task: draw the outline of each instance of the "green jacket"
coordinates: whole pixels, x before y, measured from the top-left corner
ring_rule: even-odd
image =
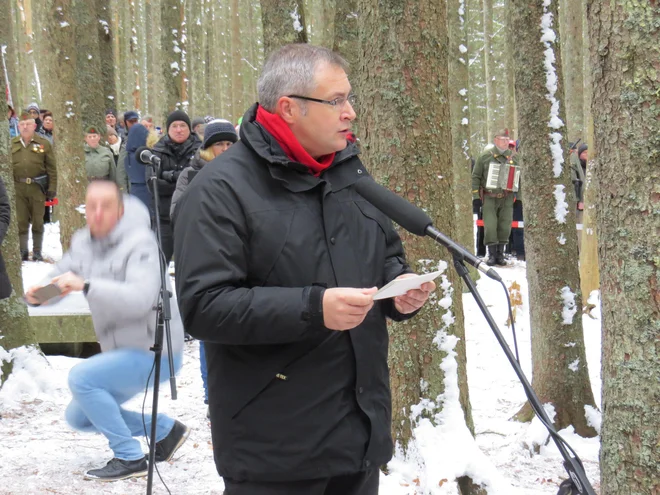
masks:
[[[116,169],[114,161],[114,157],[112,151],[105,147],[100,145],[95,148],[91,148],[88,144],[84,144],[85,158],[85,163],[87,175],[88,178],[105,178],[112,181],[115,181]]]
[[[480,199],[480,189],[486,190],[486,185],[488,173],[489,165],[492,162],[505,163],[509,161],[518,166],[517,157],[513,155],[510,149],[502,153],[495,147],[490,148],[492,149],[487,150],[478,157],[472,172],[472,193],[473,199]],[[496,194],[504,192],[501,188],[490,189],[487,191]],[[522,200],[520,189],[518,192],[514,193],[519,200]]]
[[[116,167],[116,181],[121,191],[125,193],[130,193],[130,182],[125,167],[125,163],[127,155],[126,148],[126,139],[124,139],[121,144],[120,150]]]
[[[48,140],[35,134],[27,146],[23,146],[20,135],[11,140],[12,161],[14,180],[18,181],[22,179],[32,178],[46,174],[48,175],[48,191],[52,193],[56,192],[57,188],[57,170],[55,156],[52,146]]]

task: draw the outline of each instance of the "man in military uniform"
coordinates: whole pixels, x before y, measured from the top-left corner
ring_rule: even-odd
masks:
[[[19,135],[12,139],[11,144],[13,172],[15,184],[16,206],[21,256],[24,261],[28,261],[28,231],[30,224],[32,224],[33,250],[33,261],[42,261],[42,247],[44,226],[45,199],[53,200],[56,196],[57,174],[54,152],[49,141],[35,134],[36,128],[35,120],[25,111],[20,117],[19,126]]]
[[[488,266],[498,265],[505,266],[504,249],[509,240],[513,213],[514,193],[500,188],[487,188],[487,178],[491,164],[510,164],[517,165],[516,159],[509,147],[509,135],[507,129],[501,129],[496,134],[493,142],[494,146],[486,151],[477,159],[472,174],[472,191],[473,199],[481,198],[483,202],[484,242],[487,247],[489,256],[487,262]]]

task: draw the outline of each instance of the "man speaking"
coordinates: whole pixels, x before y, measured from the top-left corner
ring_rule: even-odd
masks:
[[[225,480],[226,495],[284,494],[289,495],[378,494],[379,467],[389,461],[392,455],[390,387],[387,363],[388,341],[386,317],[399,321],[410,317],[422,306],[435,286],[432,282],[395,299],[372,300],[377,288],[410,273],[399,238],[390,221],[353,189],[356,181],[368,175],[350,138],[355,112],[344,59],[327,49],[306,44],[287,45],[270,56],[258,83],[259,102],[247,111],[241,126],[241,140],[217,158],[217,166],[204,167],[183,195],[173,218],[178,299],[186,330],[206,344],[212,433],[216,467]]]

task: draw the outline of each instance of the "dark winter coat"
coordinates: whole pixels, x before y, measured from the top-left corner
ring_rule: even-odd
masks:
[[[10,296],[12,291],[12,287],[8,276],[2,254],[2,244],[3,242],[9,227],[11,209],[9,200],[3,180],[0,177],[0,300]]]
[[[181,196],[188,186],[192,179],[207,162],[200,155],[200,150],[199,148],[192,159],[191,158],[190,166],[185,168],[178,177],[176,184],[176,188],[171,199],[170,216],[172,217],[178,201]]]
[[[177,295],[186,331],[205,342],[214,455],[218,473],[229,478],[268,481],[308,479],[353,473],[378,467],[389,461],[393,450],[391,435],[391,401],[387,361],[388,339],[386,316],[398,320],[412,316],[398,314],[391,299],[376,302],[362,324],[347,332],[332,331],[324,327],[322,310],[323,287],[380,287],[409,270],[405,261],[402,244],[389,219],[355,192],[353,184],[367,174],[352,143],[335,157],[334,164],[317,179],[301,164],[290,162],[274,139],[254,121],[256,106],[248,111],[241,127],[241,140],[202,169],[180,199],[174,218]]]
[[[161,158],[161,176],[158,180],[159,204],[159,214],[162,219],[169,222],[170,218],[170,214],[171,200],[175,190],[178,178],[182,171],[189,166],[191,160],[201,145],[201,141],[196,133],[191,132],[189,138],[182,143],[176,143],[171,140],[169,135],[165,135],[153,148],[153,153],[157,155]]]
[[[139,162],[135,157],[135,151],[139,148],[146,145],[148,130],[140,124],[134,124],[130,130],[126,142],[126,153],[124,162],[125,166],[125,172],[129,183],[134,184],[146,184],[146,169],[144,165]]]

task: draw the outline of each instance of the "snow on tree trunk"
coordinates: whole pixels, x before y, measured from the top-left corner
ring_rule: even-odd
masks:
[[[81,77],[79,59],[88,55],[79,50],[76,38],[74,4],[74,0],[45,0],[39,3],[40,21],[43,27],[41,48],[44,55],[39,62],[43,74],[45,99],[49,102],[50,109],[56,117],[54,147],[57,165],[59,206],[57,208],[57,217],[60,222],[60,234],[63,251],[67,251],[73,233],[85,225],[84,216],[77,210],[84,202],[87,181],[85,167],[81,106],[78,91],[78,82]],[[89,84],[101,85],[100,81],[96,80]]]
[[[486,109],[487,105],[487,97],[485,87],[484,48],[484,37],[482,8],[482,0],[467,0],[467,11],[468,51],[469,57],[468,61],[469,81],[468,93],[470,120],[470,146],[472,157],[476,157],[480,154],[488,140],[487,117]]]
[[[660,65],[660,3],[628,0],[599,1],[591,0],[589,6],[590,51],[593,70],[593,98],[592,107],[598,160],[593,164],[598,180],[598,225],[603,325],[602,340],[603,413],[601,452],[601,495],[621,494],[654,495],[660,493],[660,451],[658,441],[660,426],[660,259],[659,249],[660,229],[660,104],[658,98],[658,69]]]
[[[98,39],[101,68],[103,93],[104,99],[103,98],[104,105],[108,108],[116,108],[116,87],[115,78],[114,43],[115,33],[113,29],[112,9],[110,8],[111,0],[96,0],[96,5],[98,21]]]
[[[9,127],[5,118],[0,123],[0,177],[4,183],[11,206],[11,212],[9,228],[3,242],[0,247],[10,281],[14,290],[10,297],[0,300],[0,387],[11,372],[12,367],[11,358],[7,351],[23,345],[35,343],[35,337],[30,327],[27,309],[22,297],[24,292],[21,271],[22,264],[19,249],[17,221],[16,217],[14,183],[10,146]],[[10,0],[0,0],[0,48],[13,42],[12,29]],[[0,77],[0,94],[4,94],[6,89],[5,77]]]
[[[412,202],[424,207],[439,229],[450,236],[455,236],[455,207],[452,199],[454,175],[451,157],[445,149],[451,141],[449,118],[447,59],[447,37],[437,26],[446,26],[445,8],[430,0],[417,2],[401,9],[393,3],[376,0],[359,0],[358,6],[360,14],[359,33],[362,57],[358,74],[362,98],[361,133],[364,163],[378,181]],[[463,313],[461,290],[455,290],[458,279],[453,270],[448,270],[444,279],[437,281],[443,284],[416,317],[408,322],[392,324],[390,328],[390,361],[393,408],[393,436],[406,449],[411,436],[411,408],[429,399],[433,402],[423,416],[431,418],[442,409],[443,371],[440,366],[444,355],[438,344],[439,335],[449,333],[460,337],[456,349],[459,368],[460,397],[467,424],[471,425],[471,413],[466,382]],[[433,243],[400,230],[409,263],[416,272],[432,271],[450,262],[448,253]]]
[[[563,107],[559,99],[561,94],[561,60],[556,33],[557,0],[532,3],[522,0],[511,0],[511,24],[516,27],[517,42],[514,46],[516,97],[518,104],[523,174],[523,196],[525,204],[525,239],[529,288],[532,346],[533,386],[542,403],[551,403],[556,410],[555,425],[559,430],[571,424],[581,436],[594,436],[597,432],[587,423],[584,406],[595,406],[586,363],[580,306],[580,288],[577,261],[577,241],[574,212],[566,200],[571,182],[568,166],[563,160]],[[533,415],[528,403],[519,414],[518,419],[530,420]]]
[[[486,122],[487,142],[491,142],[496,131],[495,126],[495,119],[494,115],[496,111],[497,101],[495,85],[495,60],[493,50],[493,0],[483,0],[483,11],[484,47],[483,51],[484,55],[484,77],[486,97]]]
[[[263,31],[264,52],[266,57],[274,50],[284,45],[291,43],[306,43],[308,40],[306,29],[303,0],[261,0],[261,12]]]
[[[183,8],[181,0],[161,0],[161,71],[163,75],[164,89],[164,101],[162,119],[163,124],[172,111],[183,108],[184,94],[183,95],[184,79],[183,55],[185,48],[182,42],[182,30]]]

